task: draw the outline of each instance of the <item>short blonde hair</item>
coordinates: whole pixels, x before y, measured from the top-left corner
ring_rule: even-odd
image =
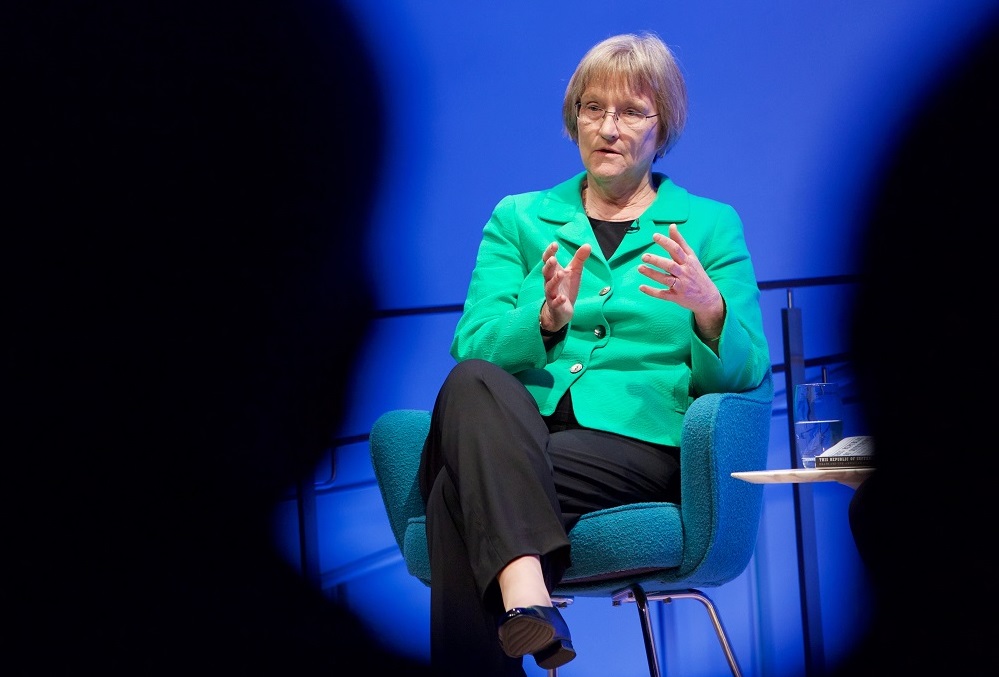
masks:
[[[586,88],[593,83],[608,83],[625,85],[633,91],[651,95],[658,113],[659,145],[655,158],[660,159],[676,144],[685,126],[687,114],[687,97],[685,81],[676,58],[667,45],[656,34],[647,32],[640,34],[623,34],[610,37],[594,45],[583,57],[577,66],[567,86],[563,103],[563,120],[565,131],[572,141],[578,145],[578,121],[576,108]]]

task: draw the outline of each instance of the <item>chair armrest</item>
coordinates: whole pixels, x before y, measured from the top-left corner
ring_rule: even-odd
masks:
[[[760,385],[743,393],[713,393],[697,397],[685,415],[681,439],[681,515],[685,537],[684,559],[678,576],[692,578],[691,585],[719,585],[739,575],[747,566],[755,547],[762,511],[763,487],[732,478],[731,472],[764,468],[768,453],[773,401],[772,371],[768,370]]]
[[[425,410],[400,409],[388,411],[375,420],[369,435],[369,446],[374,473],[381,492],[391,528],[401,551],[405,553],[404,540],[408,519],[425,515],[425,507],[419,490],[418,473],[422,450],[430,424],[430,412]]]

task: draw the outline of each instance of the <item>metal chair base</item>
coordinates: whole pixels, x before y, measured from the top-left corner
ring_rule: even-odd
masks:
[[[646,593],[640,585],[634,585],[612,594],[612,605],[617,606],[631,602],[636,604],[639,615],[650,673],[650,677],[662,677],[649,612],[648,601],[657,601],[670,603],[675,599],[695,599],[703,604],[707,611],[729,666],[734,677],[742,677],[741,672],[716,607],[709,597],[699,590],[691,589],[678,592],[662,592]],[[568,597],[553,597],[552,601],[555,606],[562,608],[571,603],[572,599]],[[548,677],[557,677],[558,673],[557,668],[546,671]]]

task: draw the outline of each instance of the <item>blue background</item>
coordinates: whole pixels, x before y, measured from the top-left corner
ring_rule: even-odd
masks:
[[[674,150],[654,166],[690,191],[733,204],[744,221],[749,249],[761,284],[857,274],[864,248],[864,212],[883,163],[927,89],[944,75],[998,4],[987,0],[850,0],[803,2],[633,2],[509,0],[500,4],[433,0],[349,0],[349,6],[374,53],[386,95],[388,126],[371,129],[360,113],[368,102],[342,98],[360,112],[347,134],[385,136],[388,149],[371,229],[363,235],[383,317],[377,321],[357,368],[351,407],[327,463],[316,470],[319,565],[323,590],[357,611],[399,651],[428,656],[429,591],[405,572],[372,479],[364,436],[379,413],[394,408],[429,408],[452,361],[447,353],[483,227],[494,205],[507,194],[549,187],[582,170],[578,150],[562,133],[560,111],[565,85],[579,59],[593,43],[618,32],[656,31],[675,50],[687,79],[690,104],[688,129]],[[709,592],[719,607],[745,676],[802,675],[804,662],[790,486],[766,486],[764,516],[755,556],[743,577]],[[817,484],[814,491],[825,661],[830,669],[857,644],[868,620],[867,581],[848,528],[846,508],[852,491],[840,484]],[[617,609],[604,600],[577,600],[566,612],[580,657],[559,671],[564,677],[648,674],[636,613],[630,604]],[[807,358],[843,355],[853,285],[803,286],[791,281],[763,292],[764,319],[774,364],[782,363],[781,311],[789,301],[802,310]],[[666,674],[725,675],[728,670],[703,608],[692,602],[656,605],[653,621],[661,636]],[[778,374],[768,468],[787,467],[790,459],[782,375]],[[290,498],[275,514],[277,541],[293,562],[301,557],[295,501]],[[832,359],[823,368],[850,393],[850,364]],[[850,406],[845,434],[866,433],[861,414]],[[812,365],[808,379],[821,379],[820,367]]]

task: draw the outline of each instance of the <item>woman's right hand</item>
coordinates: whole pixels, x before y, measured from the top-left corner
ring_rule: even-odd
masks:
[[[542,270],[544,277],[545,300],[540,313],[541,326],[547,331],[558,331],[570,321],[574,312],[574,304],[577,298],[584,265],[590,255],[592,248],[590,244],[582,244],[566,267],[562,267],[555,256],[559,246],[553,241],[546,249],[542,256],[543,264]]]

